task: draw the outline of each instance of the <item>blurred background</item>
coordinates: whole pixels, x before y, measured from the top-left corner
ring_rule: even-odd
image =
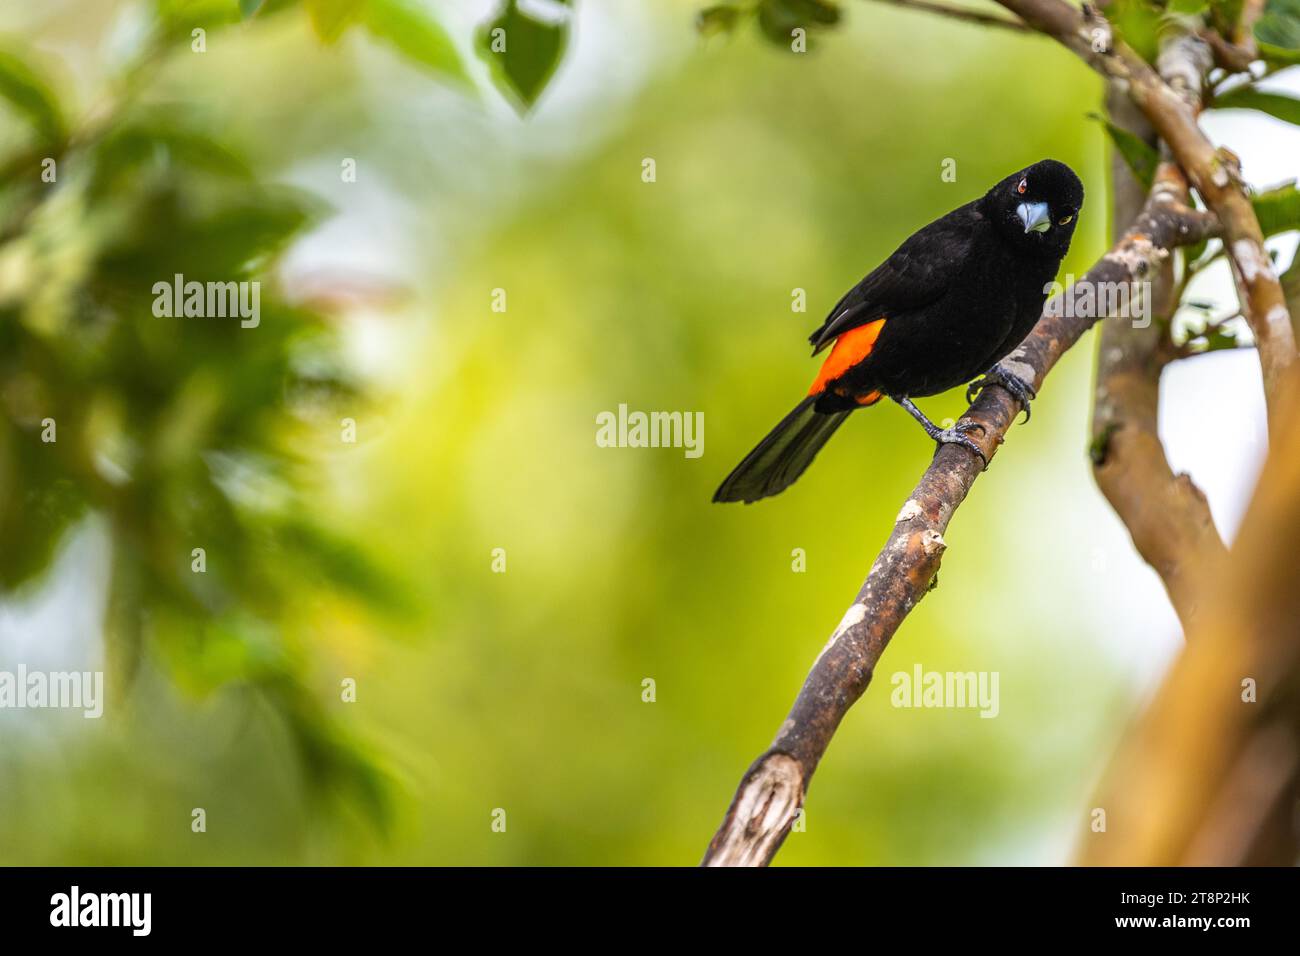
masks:
[[[0,669],[106,670],[105,717],[55,710],[0,710],[0,864],[692,864],[698,861],[745,767],[769,743],[815,656],[847,607],[933,448],[902,410],[884,405],[853,418],[794,489],[753,507],[710,505],[717,482],[804,391],[816,370],[804,340],[842,293],[913,231],[1021,166],[1051,155],[1079,171],[1088,197],[1064,273],[1082,274],[1108,244],[1107,160],[1098,80],[1056,45],[857,1],[801,55],[747,31],[701,37],[696,3],[619,0],[503,6],[495,0],[307,2],[52,0],[0,10]],[[1092,484],[1086,455],[1093,335],[1071,352],[952,525],[940,585],[907,621],[812,782],[804,831],[790,835],[777,864],[1052,864],[1066,861],[1108,756],[1182,640],[1161,588]],[[1166,378],[1164,433],[1173,467],[1193,473],[1226,533],[1235,529],[1265,449],[1257,359],[1246,349],[1181,362]],[[262,281],[261,324],[154,316],[152,284],[173,277]],[[923,669],[1000,672],[1000,714],[891,708],[889,675]],[[1260,186],[1300,172],[1300,133],[1265,116],[1223,113],[1206,120]],[[619,408],[704,412],[704,451],[597,447],[596,416]],[[485,49],[492,25],[534,7],[548,24],[528,48],[554,54],[503,66]],[[1226,267],[1205,276],[1202,299],[1231,303]],[[956,392],[921,404],[936,421],[964,410]]]

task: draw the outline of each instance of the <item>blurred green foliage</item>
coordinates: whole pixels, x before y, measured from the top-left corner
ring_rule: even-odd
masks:
[[[169,56],[186,56],[192,27],[212,24],[231,4],[179,4],[164,0],[152,8],[147,37],[95,111],[74,127],[52,84],[16,50],[0,55],[0,94],[28,126],[29,137],[8,155],[0,199],[0,366],[0,541],[0,586],[12,593],[46,571],[70,531],[92,514],[108,529],[112,551],[105,636],[110,687],[123,700],[142,666],[158,670],[170,684],[199,699],[236,685],[266,701],[284,723],[315,794],[341,793],[383,827],[391,821],[390,794],[374,756],[327,714],[300,676],[315,595],[323,593],[396,612],[406,603],[401,586],[350,539],[316,513],[310,498],[315,446],[336,426],[337,410],[360,400],[356,382],[339,358],[331,316],[282,296],[273,271],[284,250],[325,215],[324,205],[297,190],[260,183],[245,160],[177,106],[147,101],[148,83]],[[244,329],[238,319],[156,316],[154,284],[185,281],[260,282],[260,322]]]
[[[1263,13],[1255,25],[1254,34],[1259,44],[1261,53],[1270,63],[1286,65],[1300,63],[1300,0],[1268,0]]]

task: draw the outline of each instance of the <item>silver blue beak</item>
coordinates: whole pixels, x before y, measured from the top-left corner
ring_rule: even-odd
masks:
[[[1048,230],[1051,224],[1050,211],[1047,203],[1043,202],[1036,203],[1020,203],[1017,208],[1017,214],[1024,225],[1026,233],[1031,232],[1044,232]]]

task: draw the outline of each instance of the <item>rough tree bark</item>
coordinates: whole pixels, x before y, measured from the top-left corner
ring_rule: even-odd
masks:
[[[1227,554],[1203,493],[1186,474],[1173,474],[1158,433],[1159,387],[1162,372],[1172,357],[1170,321],[1179,304],[1173,256],[1164,262],[1152,282],[1153,303],[1146,326],[1118,317],[1102,324],[1095,386],[1091,452],[1095,481],[1128,531],[1139,554],[1159,575],[1186,634],[1197,613],[1206,583]],[[1115,229],[1132,220],[1144,200],[1140,185],[1117,150],[1112,152],[1112,220]],[[1111,121],[1155,146],[1155,131],[1122,91],[1112,83],[1106,99]],[[1199,102],[1199,84],[1187,94]]]
[[[1292,372],[1283,380],[1276,397],[1282,412],[1271,452],[1224,572],[1212,582],[1204,610],[1192,625],[1187,649],[1176,663],[1148,711],[1128,735],[1112,763],[1096,806],[1106,811],[1106,831],[1089,833],[1083,838],[1081,862],[1096,865],[1293,865],[1296,861],[1297,794],[1300,790],[1300,566],[1294,544],[1300,534],[1300,373]]]

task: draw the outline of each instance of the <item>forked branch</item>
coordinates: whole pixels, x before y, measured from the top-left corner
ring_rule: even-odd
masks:
[[[1263,372],[1265,393],[1269,401],[1271,421],[1275,420],[1275,395],[1280,381],[1297,360],[1296,340],[1281,284],[1264,247],[1262,232],[1244,186],[1235,156],[1225,150],[1217,150],[1197,125],[1197,106],[1187,97],[1190,91],[1164,79],[1140,57],[1112,35],[1109,23],[1086,6],[1082,11],[1063,0],[997,0],[1032,27],[1060,41],[1108,79],[1124,88],[1222,226],[1222,237],[1232,267],[1243,312],[1255,340]],[[1199,85],[1203,64],[1175,63],[1162,71],[1168,76],[1180,73]],[[1192,54],[1194,47],[1185,44],[1177,52],[1184,57]]]
[[[1187,634],[1201,608],[1205,587],[1224,560],[1227,550],[1216,528],[1206,497],[1189,476],[1172,472],[1158,429],[1161,375],[1168,363],[1188,352],[1173,344],[1172,323],[1187,280],[1175,281],[1175,260],[1171,255],[1150,282],[1151,295],[1141,322],[1116,320],[1104,324],[1098,356],[1090,450],[1095,481],[1131,535],[1136,550],[1159,576]],[[1167,31],[1159,61],[1167,81],[1193,109],[1199,109],[1202,78],[1207,65],[1195,33]],[[1111,164],[1113,223],[1129,222],[1144,202],[1142,188],[1116,149]],[[1111,121],[1154,146],[1156,139],[1149,123],[1121,89],[1112,83],[1106,100]]]

